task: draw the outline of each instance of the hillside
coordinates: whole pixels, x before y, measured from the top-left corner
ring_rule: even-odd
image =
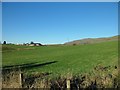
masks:
[[[73,45],[86,44],[90,44],[103,42],[110,41],[117,41],[118,40],[118,36],[112,36],[112,37],[98,38],[87,38],[79,40],[72,41],[64,43],[66,45]]]
[[[22,70],[24,78],[24,79],[20,80],[23,81],[23,87],[25,88],[27,87],[38,88],[44,85],[51,87],[60,87],[56,85],[61,85],[61,87],[65,86],[64,88],[66,88],[66,79],[70,79],[70,84],[72,89],[72,87],[74,88],[73,84],[76,85],[81,85],[77,88],[83,88],[92,87],[93,84],[96,83],[95,86],[98,88],[112,87],[116,87],[118,85],[116,80],[118,80],[117,77],[118,71],[117,73],[118,61],[118,42],[116,41],[109,41],[111,42],[94,43],[96,44],[78,45],[75,46],[71,45],[64,45],[44,46],[38,46],[40,47],[34,46],[32,47],[28,46],[8,45],[2,45],[2,71],[3,69],[2,73],[4,72],[2,80],[3,80],[3,87],[13,87],[10,85],[16,86],[21,84],[12,83],[14,82],[18,82],[16,78],[15,79],[13,74],[14,72],[16,76],[17,69],[18,67],[18,71]],[[10,69],[14,71],[9,73],[7,72],[9,71],[6,71]],[[8,73],[9,74],[6,74],[4,73]]]

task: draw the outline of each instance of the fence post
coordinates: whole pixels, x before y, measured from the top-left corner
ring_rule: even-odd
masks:
[[[19,74],[19,78],[20,88],[24,87],[23,86],[23,73],[20,72]]]
[[[67,79],[66,84],[67,82],[67,89],[70,90],[70,79]]]

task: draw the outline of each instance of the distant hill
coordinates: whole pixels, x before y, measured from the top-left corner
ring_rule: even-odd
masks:
[[[73,45],[86,44],[90,44],[103,42],[110,41],[117,41],[118,39],[118,35],[116,36],[109,37],[99,38],[87,38],[79,40],[76,40],[64,43],[64,45]]]

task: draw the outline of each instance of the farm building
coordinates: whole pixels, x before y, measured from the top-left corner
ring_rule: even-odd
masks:
[[[38,43],[32,43],[34,44],[29,44],[29,46],[42,46],[42,44]]]

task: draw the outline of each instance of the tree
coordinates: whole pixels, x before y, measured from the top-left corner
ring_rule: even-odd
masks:
[[[34,44],[34,42],[32,40],[30,44]]]
[[[6,44],[6,41],[4,41],[3,44]]]

